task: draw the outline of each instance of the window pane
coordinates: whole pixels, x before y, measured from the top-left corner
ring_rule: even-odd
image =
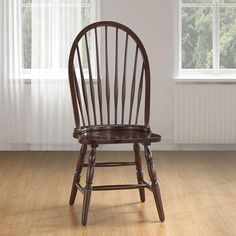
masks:
[[[22,57],[23,64],[23,68],[27,69],[31,68],[31,51],[32,33],[31,14],[31,7],[22,7],[22,13],[21,17],[22,23],[22,51],[23,59]],[[26,3],[26,0],[25,1]]]
[[[185,69],[191,68],[192,69],[205,69],[213,67],[212,48],[212,9],[209,7],[183,7],[182,10],[182,68]]]
[[[82,8],[81,20],[82,24],[82,28],[83,28],[89,24],[91,20],[90,21],[91,17],[91,8],[87,7],[83,7],[85,8]],[[82,63],[85,68],[87,68],[88,67],[87,62],[87,56],[86,52],[85,41],[82,41]],[[90,43],[91,37],[90,33],[89,32],[87,35],[88,43],[89,41]],[[91,51],[91,47],[90,49],[91,44],[89,43],[88,46],[89,47],[89,51]]]
[[[32,0],[22,0],[22,3],[25,4],[31,3]]]
[[[74,39],[81,29],[90,23],[93,16],[93,12],[91,8],[92,4],[90,0],[21,0],[22,24],[22,54],[23,68],[27,69],[40,68],[50,69],[51,68],[67,68],[69,51],[72,43]],[[84,43],[82,46],[82,61],[85,57],[86,53]],[[88,33],[88,42],[92,41],[90,36]],[[66,55],[61,57],[57,55]],[[89,51],[90,50],[90,43],[89,46]]]
[[[58,18],[58,25],[61,25],[58,29],[58,51],[59,55],[65,55],[57,60],[59,60],[59,66],[62,68],[67,68],[68,64],[68,58],[71,47],[72,44],[75,38],[81,29],[86,26],[91,22],[91,7],[87,6],[83,7],[78,6],[75,6],[71,7],[59,7]],[[82,61],[86,54],[85,45],[84,43],[81,52]],[[88,33],[87,37],[89,42],[90,36]],[[69,22],[66,20],[65,19],[69,19]]]
[[[232,68],[236,69],[236,8],[225,7],[221,7],[220,12],[220,67],[223,68]]]
[[[182,0],[182,3],[212,3],[212,0]]]
[[[56,33],[57,35],[55,24],[53,24],[53,8],[48,6],[45,6],[41,7],[41,5],[36,7],[32,7],[32,42],[31,46],[32,50],[32,69],[36,69],[40,68],[47,69],[51,68],[55,60],[53,60],[58,50],[54,49],[57,44],[58,40],[56,37]]]

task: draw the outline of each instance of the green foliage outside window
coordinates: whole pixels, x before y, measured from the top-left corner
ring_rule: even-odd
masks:
[[[182,68],[192,68],[197,69],[204,68],[212,68],[213,63],[212,62],[212,13],[211,8],[186,7],[182,9],[183,14],[182,17]]]
[[[52,0],[51,1],[41,0],[34,0],[32,3],[32,0],[22,0],[21,15],[21,23],[22,45],[22,54],[23,68],[26,69],[31,69],[32,43],[32,8],[31,4],[36,3],[41,3],[46,2],[44,3],[49,4],[53,2]],[[82,6],[81,9],[81,16],[78,17],[78,20],[81,20],[81,28],[82,28],[89,24],[91,20],[91,13],[92,15],[90,4],[91,6],[91,0],[79,0],[81,1],[74,0],[70,0],[65,3],[73,4],[77,7],[76,5],[79,4]],[[87,68],[87,60],[85,60],[86,51],[85,44],[83,41],[82,50],[82,54],[83,66]],[[56,0],[56,3],[60,4],[65,2],[64,0]],[[88,35],[88,42],[90,39],[90,35]],[[89,46],[89,50],[91,50],[90,47],[90,43]],[[79,30],[78,28],[78,32],[79,34]]]
[[[220,27],[220,67],[223,68],[236,68],[236,8],[221,8],[220,14],[221,18]]]
[[[204,6],[199,7],[195,6],[190,6],[186,7],[182,7],[182,69],[213,69],[213,12],[212,7]],[[236,7],[226,6],[227,7],[221,6],[220,9],[219,41],[220,59],[220,69],[236,69]],[[211,0],[183,0],[183,3],[211,3]],[[221,3],[236,3],[236,0],[221,0]]]
[[[22,46],[23,54],[22,52],[23,58],[23,68],[27,69],[31,68],[31,49],[32,35],[31,16],[31,8],[29,7],[22,7]],[[28,2],[31,0],[24,0],[24,2]]]

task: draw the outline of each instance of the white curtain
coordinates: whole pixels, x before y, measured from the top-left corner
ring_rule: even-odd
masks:
[[[8,149],[20,143],[26,143],[26,136],[21,134],[26,131],[26,119],[23,117],[26,111],[25,100],[26,96],[23,81],[16,79],[20,73],[21,63],[21,49],[20,45],[21,43],[20,18],[20,0],[5,0],[0,2],[0,18],[1,16],[0,30],[1,34],[0,39],[0,145],[1,149]]]
[[[73,40],[82,27],[81,23],[83,15],[81,9],[79,1],[65,0],[52,0],[48,1],[44,0],[32,0],[32,20],[31,69],[23,70],[21,26],[21,0],[2,0],[0,3],[0,16],[1,18],[0,29],[3,33],[0,37],[0,117],[0,149],[9,149],[54,150],[78,148],[76,144],[76,140],[73,140],[72,135],[74,124],[70,94],[67,75],[67,66],[69,51]],[[27,71],[26,75],[23,73]]]

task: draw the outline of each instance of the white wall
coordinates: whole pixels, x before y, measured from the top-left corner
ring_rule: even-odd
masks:
[[[151,123],[152,131],[162,135],[162,142],[153,145],[153,149],[176,150],[180,149],[185,150],[219,150],[236,149],[235,141],[236,131],[228,127],[235,127],[236,117],[235,111],[236,101],[234,101],[230,104],[228,103],[227,94],[236,92],[236,86],[229,85],[225,86],[225,83],[198,83],[178,84],[174,81],[176,65],[176,42],[177,38],[176,33],[177,19],[177,0],[151,0],[147,1],[139,0],[101,0],[101,16],[102,20],[114,20],[125,24],[134,30],[143,42],[148,54],[150,62],[152,84]],[[197,94],[201,94],[201,91],[207,88],[209,92],[209,98],[207,92],[204,98],[206,103],[203,110],[198,112],[202,114],[206,111],[206,107],[213,107],[208,114],[204,114],[205,119],[194,120],[194,124],[195,128],[191,130],[185,125],[185,130],[181,130],[177,123],[183,123],[176,114],[181,111],[183,105],[176,102],[180,93],[181,99],[189,100],[189,112],[191,112],[191,101],[195,102],[196,106],[196,94],[190,91],[200,90]],[[185,118],[186,124],[192,124],[192,119],[196,112],[189,115],[185,111]],[[221,95],[226,99],[221,99],[220,107],[218,104],[219,98],[212,101],[212,97],[219,96],[218,91],[221,91]],[[184,131],[192,136],[185,136],[185,142],[178,142],[177,137],[182,137]],[[202,127],[204,127],[209,124],[205,132],[210,135],[206,137],[200,136]],[[209,128],[219,130],[217,138]],[[185,88],[185,94],[178,92]],[[229,107],[225,113],[225,105]],[[221,119],[219,122],[219,115],[220,114]],[[233,106],[231,110],[229,106]],[[217,127],[220,123],[221,127]]]
[[[152,89],[151,100],[151,125],[153,132],[160,133],[163,137],[163,141],[159,144],[164,147],[167,146],[173,149],[174,143],[174,90],[175,82],[173,81],[174,71],[174,1],[158,0],[159,1],[153,0],[146,1],[140,0],[118,0],[101,0],[101,20],[113,20],[125,24],[135,31],[142,41],[147,51],[149,58],[151,70]]]

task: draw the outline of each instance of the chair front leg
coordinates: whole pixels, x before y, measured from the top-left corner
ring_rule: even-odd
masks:
[[[163,221],[165,220],[165,217],[162,203],[160,189],[159,185],[157,181],[156,172],[153,160],[151,151],[148,145],[144,145],[145,155],[148,171],[150,177],[152,190],[154,197],[156,205],[160,220]]]
[[[84,189],[85,190],[84,193],[83,205],[82,214],[82,218],[81,223],[84,225],[86,225],[87,221],[89,205],[92,191],[92,184],[94,173],[95,164],[96,156],[96,146],[92,146],[92,147],[89,158],[88,163],[88,165],[86,177],[86,185]]]
[[[71,205],[73,205],[76,197],[77,191],[76,183],[79,184],[81,176],[82,169],[84,164],[84,161],[87,149],[87,145],[85,145],[83,144],[80,149],[80,153],[76,168],[76,172],[75,172],[73,181],[71,191],[69,203]]]
[[[134,146],[133,146],[135,154],[136,171],[137,176],[138,184],[141,184],[143,179],[143,175],[142,166],[141,160],[140,147],[138,143],[134,143]],[[145,190],[143,189],[139,189],[140,198],[141,202],[145,202]]]

